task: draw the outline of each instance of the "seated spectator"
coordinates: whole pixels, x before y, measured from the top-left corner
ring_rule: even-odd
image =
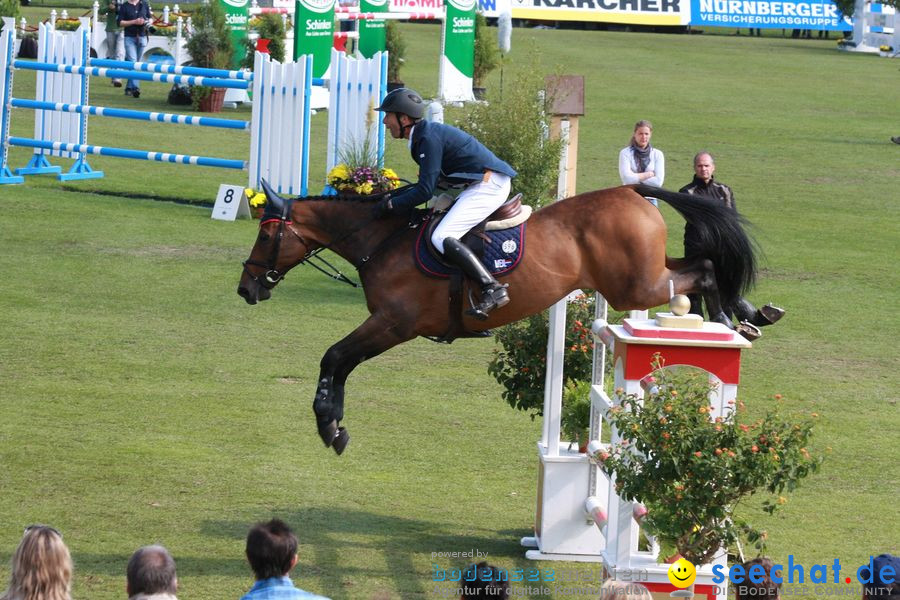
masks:
[[[602,584],[600,600],[652,600],[651,594],[648,588],[640,583],[609,578]]]
[[[62,535],[54,528],[43,525],[33,525],[26,528],[24,535],[12,558],[10,583],[8,589],[0,596],[0,600],[71,600],[71,581],[73,573],[73,565],[69,551],[62,539]]]
[[[460,600],[475,600],[487,598],[492,599],[507,600],[510,593],[508,579],[508,573],[503,569],[490,565],[486,561],[466,567],[464,571],[461,583],[464,591]]]
[[[280,520],[274,519],[266,523],[260,523],[253,527],[248,534],[246,542],[246,556],[257,580],[250,590],[241,600],[328,600],[328,599],[296,588],[288,575],[298,562],[298,540],[290,528]]]
[[[774,583],[771,577],[772,569],[774,564],[769,558],[759,557],[743,564],[745,575],[743,582],[734,586],[735,594],[735,600],[779,600],[781,583]],[[755,582],[750,578],[752,567],[757,567],[751,575],[760,582]],[[776,575],[781,579],[780,571],[776,571]]]
[[[157,545],[143,547],[134,552],[128,563],[126,573],[127,580],[126,589],[129,600],[177,600],[176,596],[178,583],[177,579],[175,561],[164,547]]]
[[[863,584],[862,600],[900,600],[900,557],[887,554],[882,554],[874,557],[872,563],[875,573],[870,575],[868,566],[862,567],[860,577],[864,580],[872,579],[872,584]],[[883,572],[884,567],[889,567],[893,569],[892,576]]]

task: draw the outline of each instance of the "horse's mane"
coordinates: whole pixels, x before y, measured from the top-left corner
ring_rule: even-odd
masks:
[[[351,195],[341,194],[339,195],[322,195],[299,197],[295,198],[295,202],[325,201],[334,202],[349,202],[372,203],[381,199],[385,194],[359,195]]]

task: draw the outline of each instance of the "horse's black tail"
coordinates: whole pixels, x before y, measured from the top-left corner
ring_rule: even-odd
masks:
[[[713,263],[720,296],[724,304],[728,305],[744,294],[754,285],[757,272],[756,245],[743,228],[747,221],[735,211],[719,203],[703,197],[670,191],[642,184],[633,187],[638,194],[663,200],[671,206],[696,228],[702,258],[709,258]]]

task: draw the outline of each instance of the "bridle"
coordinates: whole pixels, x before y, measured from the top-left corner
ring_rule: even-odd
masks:
[[[286,199],[285,204],[280,217],[274,217],[262,220],[259,227],[277,220],[279,224],[275,240],[266,262],[261,262],[248,258],[242,264],[244,272],[256,283],[269,290],[273,289],[285,276],[287,271],[315,255],[318,251],[310,249],[310,243],[298,232],[292,227],[293,223],[289,218],[294,200]],[[306,253],[295,263],[283,272],[279,272],[276,268],[278,257],[286,230],[295,236],[306,249]],[[259,274],[254,274],[248,269],[248,265],[262,268],[266,270]]]

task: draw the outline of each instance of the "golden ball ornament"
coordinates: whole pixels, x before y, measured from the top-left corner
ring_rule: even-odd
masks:
[[[669,302],[669,307],[672,313],[677,316],[682,316],[688,313],[691,306],[689,298],[685,295],[681,294],[677,294],[672,296]]]

